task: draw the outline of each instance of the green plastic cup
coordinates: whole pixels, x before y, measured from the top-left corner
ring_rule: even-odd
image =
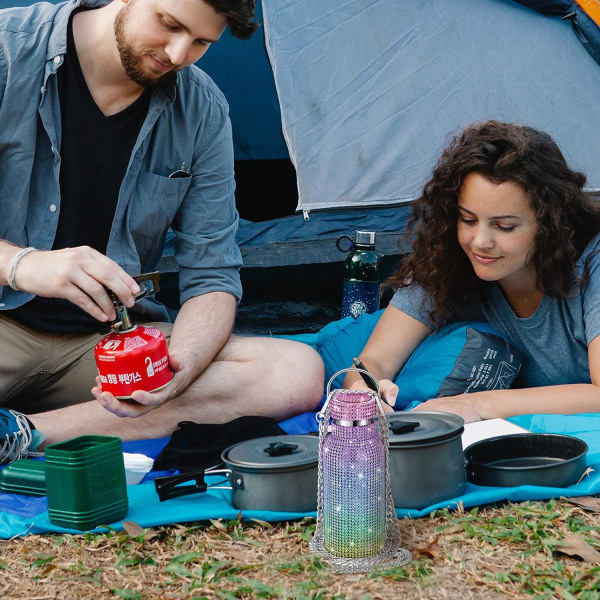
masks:
[[[48,511],[50,520],[53,524],[68,528],[86,530],[121,520],[126,516],[128,508],[127,490],[121,440],[117,437],[93,435],[86,435],[48,446],[45,450],[46,474],[46,487],[48,499]]]

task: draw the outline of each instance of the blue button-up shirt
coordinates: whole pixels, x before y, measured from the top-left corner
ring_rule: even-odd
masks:
[[[161,256],[166,234],[170,226],[175,234],[175,257],[179,266],[180,302],[211,291],[224,291],[241,298],[239,271],[243,260],[234,239],[239,221],[234,200],[233,147],[227,102],[209,77],[194,65],[178,71],[175,85],[154,88],[148,112],[134,147],[122,184],[106,254],[132,275],[154,270]],[[60,109],[56,73],[63,63],[69,15],[78,6],[101,7],[107,0],[73,0],[59,5],[43,4],[0,10],[0,238],[19,245],[48,250],[53,246],[61,205],[59,182],[61,137]],[[22,305],[33,296],[0,286],[0,308],[6,310]],[[145,311],[150,318],[165,319],[167,311],[151,302],[146,302]],[[184,162],[192,177],[169,178]]]

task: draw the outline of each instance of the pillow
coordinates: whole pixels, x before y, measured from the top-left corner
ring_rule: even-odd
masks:
[[[523,356],[502,334],[489,324],[480,322],[458,322],[446,326],[429,336],[418,346],[395,379],[399,389],[395,409],[411,409],[417,404],[432,398],[496,389],[510,388],[521,367]]]
[[[398,411],[432,398],[493,389],[509,388],[520,370],[523,355],[502,334],[489,324],[480,322],[458,322],[446,326],[428,336],[416,349],[394,380],[399,387],[396,405]],[[352,359],[360,354],[384,310],[371,314],[362,314],[356,320],[350,316],[327,325],[317,334],[316,347],[325,365],[326,384],[337,371],[353,366]],[[334,378],[330,389],[340,389],[345,373]]]
[[[338,370],[353,367],[353,358],[359,356],[383,312],[383,309],[372,314],[364,313],[357,318],[349,316],[326,325],[318,332],[315,345],[325,365],[325,384]],[[337,389],[341,388],[345,373],[335,378],[331,385],[331,389]]]

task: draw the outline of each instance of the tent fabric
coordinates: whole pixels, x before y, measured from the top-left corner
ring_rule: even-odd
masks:
[[[298,175],[299,209],[308,210],[345,206],[354,208],[390,204],[415,197],[426,180],[450,134],[463,128],[469,122],[495,119],[531,125],[544,130],[554,137],[572,166],[587,173],[591,188],[600,188],[600,163],[596,160],[600,126],[600,79],[597,65],[574,35],[569,22],[542,15],[512,0],[438,0],[434,2],[400,2],[396,0],[322,1],[263,0],[266,43],[281,107],[284,136]]]
[[[600,65],[600,7],[595,0],[515,0],[516,2],[545,14],[558,16],[570,21],[573,29],[583,46],[596,62]]]
[[[467,482],[465,495],[418,510],[408,509],[397,509],[398,517],[423,517],[438,509],[469,508],[503,500],[520,501],[600,494],[600,413],[577,415],[529,415],[508,419],[513,422],[535,433],[560,433],[577,436],[588,444],[587,464],[591,471],[583,477],[581,481],[567,488],[558,488],[535,486],[525,486],[500,488],[479,486]],[[126,520],[133,521],[143,527],[148,527],[221,518],[226,519],[258,520],[276,522],[316,516],[315,512],[305,513],[283,513],[268,511],[240,511],[232,506],[228,490],[214,490],[201,494],[173,499],[160,503],[152,481],[146,481],[140,484],[128,486],[129,509]],[[56,533],[82,533],[76,530],[55,526],[49,520],[46,498],[30,498],[13,494],[0,494],[0,540],[31,534]],[[124,449],[129,452],[147,451],[154,444],[159,448],[166,440],[155,440],[137,445],[133,441],[124,445]],[[114,530],[123,530],[123,521],[107,525]],[[207,478],[207,483],[216,483],[217,477]],[[107,531],[107,527],[98,527],[95,532]]]

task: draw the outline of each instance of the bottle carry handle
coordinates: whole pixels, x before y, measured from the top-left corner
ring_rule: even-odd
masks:
[[[371,391],[376,392],[376,402],[380,415],[386,414],[383,405],[384,401],[381,394],[381,391],[378,380],[370,373],[363,369],[353,367],[351,368],[346,368],[338,371],[328,380],[326,391],[326,399],[321,409],[316,416],[317,421],[325,420],[329,402],[333,394],[331,391],[331,386],[336,377],[341,374],[348,372],[357,372],[363,374],[372,380],[376,389]]]
[[[375,386],[376,390],[374,390],[381,401],[381,392],[378,380],[369,372],[363,369],[352,367],[339,370],[339,371],[332,375],[328,382],[326,390],[326,396],[329,397],[332,383],[339,375],[348,372],[357,372],[365,375],[370,378]]]
[[[355,249],[355,241],[350,237],[346,235],[342,235],[337,238],[336,242],[336,246],[338,250],[344,253],[350,253],[354,251]],[[347,240],[349,243],[349,247],[345,250],[342,246],[341,248],[340,242],[343,240]]]

